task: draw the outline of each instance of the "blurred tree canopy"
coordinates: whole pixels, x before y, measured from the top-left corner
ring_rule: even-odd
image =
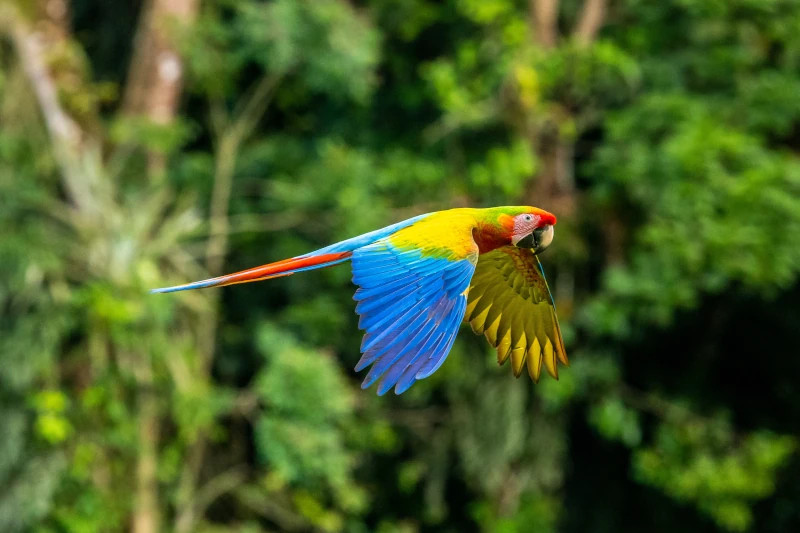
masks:
[[[800,281],[800,4],[793,0],[270,0],[0,0],[0,426],[0,530],[51,532],[135,531],[514,532],[547,531],[800,531]],[[463,331],[442,370],[399,397],[362,392],[352,368],[358,359],[359,334],[347,267],[222,290],[150,297],[146,289],[236,270],[298,254],[424,212],[453,207],[522,204],[541,206],[559,215],[557,241],[543,258],[558,304],[572,367],[536,386],[497,367],[485,341]]]

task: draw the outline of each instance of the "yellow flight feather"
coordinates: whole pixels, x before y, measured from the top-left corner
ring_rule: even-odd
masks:
[[[525,365],[531,379],[537,383],[543,366],[553,378],[558,379],[557,363],[568,365],[562,337],[546,282],[541,273],[537,258],[530,250],[506,246],[480,256],[472,279],[465,318],[476,333],[485,335],[490,344],[497,348],[498,363],[502,365],[510,357],[513,374],[519,378]]]

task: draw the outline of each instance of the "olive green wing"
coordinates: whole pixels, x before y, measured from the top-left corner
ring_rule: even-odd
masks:
[[[497,349],[498,361],[501,365],[510,357],[514,376],[519,377],[526,362],[529,375],[534,382],[538,382],[543,364],[550,375],[558,379],[557,361],[569,365],[567,358],[553,300],[539,260],[531,250],[512,246],[505,246],[480,256],[470,286],[465,317],[477,334],[484,334],[491,345]]]

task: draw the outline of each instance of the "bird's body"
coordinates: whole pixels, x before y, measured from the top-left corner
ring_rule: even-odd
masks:
[[[366,331],[361,347],[362,357],[355,370],[373,365],[361,386],[366,388],[382,377],[377,393],[382,394],[393,387],[399,395],[415,382],[434,373],[447,357],[461,322],[466,319],[476,333],[483,334],[497,350],[500,365],[510,358],[514,374],[519,377],[525,364],[531,379],[538,381],[543,366],[553,377],[557,377],[556,360],[568,365],[552,298],[536,253],[550,245],[556,220],[552,214],[534,207],[522,206],[479,209],[454,209],[426,214],[296,257],[208,280],[152,291],[169,292],[264,280],[351,261],[354,281],[359,287],[355,294],[360,328]]]

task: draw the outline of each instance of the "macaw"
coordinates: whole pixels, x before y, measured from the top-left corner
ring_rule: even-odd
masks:
[[[510,357],[513,374],[519,378],[525,365],[532,381],[538,382],[543,366],[552,377],[558,378],[557,362],[568,363],[553,300],[537,255],[552,243],[556,216],[539,208],[520,206],[479,209],[461,208],[424,214],[326,247],[310,253],[230,274],[178,286],[154,289],[153,294],[260,281],[351,261],[352,280],[358,287],[354,296],[360,329],[365,330],[356,372],[372,365],[361,386],[366,389],[382,377],[376,392],[381,395],[394,387],[396,394],[401,394],[417,381],[432,375],[447,358],[462,320],[468,321],[476,334],[483,334],[496,351],[500,366]]]

